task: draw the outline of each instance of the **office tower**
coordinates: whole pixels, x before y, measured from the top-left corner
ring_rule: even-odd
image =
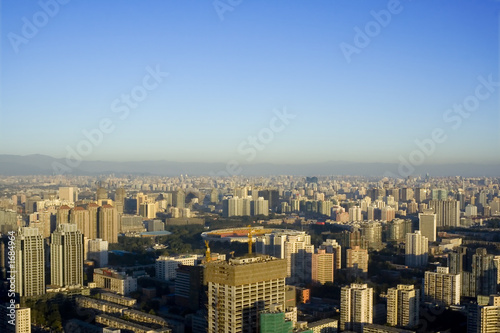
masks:
[[[342,248],[337,242],[335,239],[326,239],[318,248],[326,251],[326,253],[332,253],[334,256],[334,271],[341,269],[342,265]]]
[[[258,199],[251,202],[253,207],[253,216],[260,215],[262,215],[267,216],[269,213],[269,202],[262,197],[259,197]]]
[[[89,239],[88,242],[88,248],[87,259],[95,261],[95,267],[106,267],[108,264],[108,242],[101,239]]]
[[[467,316],[467,333],[498,333],[500,329],[500,295],[486,295],[484,296],[478,296],[476,304],[470,304],[466,307],[468,311]]]
[[[78,189],[75,187],[59,187],[59,198],[61,201],[74,202],[78,201]]]
[[[419,267],[426,266],[428,262],[428,241],[427,237],[423,236],[419,229],[413,233],[409,233],[406,235],[405,252],[405,265],[412,267]]]
[[[426,300],[437,303],[449,306],[450,305],[460,304],[461,282],[461,278],[460,274],[451,274],[448,267],[437,267],[436,272],[426,271],[424,279],[424,293]]]
[[[78,229],[76,224],[60,224],[51,236],[50,252],[51,260],[51,285],[60,287],[79,286],[83,285],[84,238],[82,232]]]
[[[415,199],[417,203],[420,203],[426,200],[426,190],[422,188],[416,188],[415,191]]]
[[[476,216],[478,215],[477,208],[476,206],[470,204],[466,206],[465,211],[465,216],[468,217]]]
[[[348,330],[361,333],[365,324],[370,324],[373,320],[373,288],[368,288],[368,284],[357,284],[353,283],[349,286],[345,286],[341,288],[341,297],[340,328],[342,330]]]
[[[105,205],[98,208],[98,219],[97,223],[98,227],[98,237],[97,237],[109,242],[109,244],[118,243],[118,234],[119,230],[118,221],[118,214],[116,208],[110,205]]]
[[[302,231],[288,230],[284,230],[267,234],[257,237],[255,249],[257,253],[270,255],[281,259],[285,259],[287,264],[287,284],[298,283],[306,283],[310,281],[311,277],[312,254],[314,253],[314,245],[311,245],[311,236]]]
[[[323,249],[318,249],[316,253],[312,254],[312,282],[317,283],[324,284],[327,282],[334,282],[334,253],[328,253]]]
[[[117,188],[115,192],[115,198],[114,196],[115,206],[119,214],[123,214],[124,212],[125,200],[126,196],[126,192],[124,188]]]
[[[185,197],[186,199],[185,193],[183,190],[179,189],[179,190],[173,192],[172,197],[172,203],[174,207],[181,208],[185,208]]]
[[[368,250],[360,248],[359,246],[354,246],[346,250],[346,268],[350,268],[355,270],[359,270],[364,273],[367,273],[368,269],[369,255]]]
[[[413,189],[406,187],[405,187],[401,189],[401,201],[409,201],[413,199],[414,197],[414,193]]]
[[[259,312],[270,310],[271,306],[277,306],[284,310],[285,304],[285,290],[286,264],[284,260],[262,255],[251,257],[230,259],[229,262],[219,261],[207,263],[205,276],[208,287],[208,333],[223,332],[257,332],[259,324]]]
[[[418,325],[419,317],[419,293],[421,292],[412,285],[398,285],[397,288],[389,288],[387,292],[387,323],[392,326],[395,326],[412,328]]]
[[[84,237],[90,238],[88,237],[92,236],[90,220],[90,212],[82,207],[76,207],[70,210],[70,222],[71,224],[75,224],[79,230],[83,233]]]
[[[163,280],[170,280],[176,278],[176,269],[181,265],[194,266],[198,259],[197,255],[183,255],[175,257],[164,256],[160,256],[156,261],[155,268],[156,266],[156,278]]]
[[[451,199],[447,200],[431,200],[429,203],[429,207],[436,213],[436,217],[437,227],[451,226],[455,227],[460,225],[460,204],[458,201]]]
[[[431,210],[427,210],[417,216],[419,216],[419,229],[422,235],[426,237],[427,237],[429,242],[435,242],[436,240],[436,235],[437,221],[436,214]]]
[[[15,241],[16,262],[15,289],[19,296],[36,296],[45,294],[45,258],[43,237],[36,228],[22,227],[18,231]]]
[[[68,223],[70,222],[69,213],[70,215],[70,207],[66,205],[63,205],[58,208],[56,216],[56,225],[58,225]]]
[[[448,197],[448,190],[444,189],[433,189],[431,193],[431,199],[434,200],[446,200]]]
[[[106,189],[102,187],[98,187],[96,193],[96,200],[104,200],[108,199],[108,194]]]
[[[363,217],[361,209],[359,206],[349,207],[349,220],[350,222],[357,221],[363,221]]]
[[[139,215],[147,219],[152,219],[156,218],[156,210],[155,203],[150,202],[146,202],[139,205]]]

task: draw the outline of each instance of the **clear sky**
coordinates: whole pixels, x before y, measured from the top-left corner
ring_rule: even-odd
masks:
[[[225,162],[231,159],[250,162],[296,163],[334,161],[398,162],[400,156],[407,158],[418,148],[414,140],[431,139],[433,129],[440,128],[447,139],[426,155],[425,163],[462,162],[500,162],[499,78],[499,27],[500,1],[418,0],[400,2],[367,0],[304,1],[290,0],[222,0],[217,2],[186,0],[73,0],[61,5],[55,0],[28,1],[4,0],[1,4],[1,75],[0,154],[43,154],[63,158],[69,149],[83,148],[85,137],[82,131],[96,129],[103,119],[109,119],[112,129],[94,144],[84,158],[88,160],[155,160]],[[296,116],[285,125],[274,119],[276,110],[284,110]],[[122,97],[133,92],[139,97],[134,108],[127,107]],[[446,111],[464,103],[473,111],[460,114]],[[169,73],[157,83],[148,73],[156,70]],[[489,78],[493,83],[485,87],[477,77]],[[247,137],[260,135],[255,147]],[[380,15],[378,24],[372,11]]]

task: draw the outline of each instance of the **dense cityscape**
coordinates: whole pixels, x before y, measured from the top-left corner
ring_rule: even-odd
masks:
[[[99,177],[83,176],[0,177],[1,273],[4,317],[13,314],[16,332],[116,332],[342,332],[498,332],[500,320],[500,231],[499,178],[432,177],[428,176],[399,179],[340,176],[320,177],[281,176],[267,177],[173,177],[104,175]],[[11,329],[9,322],[2,321],[2,333]]]

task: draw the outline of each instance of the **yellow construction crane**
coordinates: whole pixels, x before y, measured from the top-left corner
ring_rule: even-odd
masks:
[[[211,254],[209,245],[209,241],[207,240],[205,240],[206,252],[205,254],[206,258],[206,262],[210,262],[211,260]]]
[[[252,236],[253,231],[251,227],[251,225],[248,225],[249,230],[248,237],[248,254],[252,254],[253,237]]]

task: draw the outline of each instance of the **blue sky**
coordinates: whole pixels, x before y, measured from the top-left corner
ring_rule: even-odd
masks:
[[[223,162],[233,159],[243,162],[299,163],[332,161],[397,162],[400,156],[407,158],[418,147],[414,141],[428,139],[435,128],[441,128],[448,138],[425,157],[425,163],[464,162],[500,162],[500,127],[498,86],[454,129],[455,122],[443,120],[446,111],[474,94],[480,76],[499,81],[499,27],[500,1],[486,0],[480,1],[436,0],[402,1],[384,26],[376,22],[371,12],[387,11],[390,1],[287,1],[267,0],[219,1],[230,9],[219,15],[212,1],[163,0],[151,1],[121,1],[73,0],[61,5],[53,16],[43,14],[40,3],[53,3],[57,0],[27,1],[3,0],[1,4],[1,69],[0,154],[44,154],[63,158],[69,149],[76,149],[85,137],[81,131],[98,128],[101,119],[110,119],[113,127],[83,158],[90,160],[155,160]],[[170,74],[122,120],[111,108],[113,101],[141,86],[149,66]],[[276,111],[285,109],[296,117],[262,146],[250,160],[238,151],[239,146],[250,148],[248,136],[256,136],[271,123]],[[347,60],[340,46],[349,44],[355,47],[356,27],[363,31],[376,25],[366,46],[361,47]],[[34,19],[41,20],[34,36],[23,34],[23,25],[36,23]]]

